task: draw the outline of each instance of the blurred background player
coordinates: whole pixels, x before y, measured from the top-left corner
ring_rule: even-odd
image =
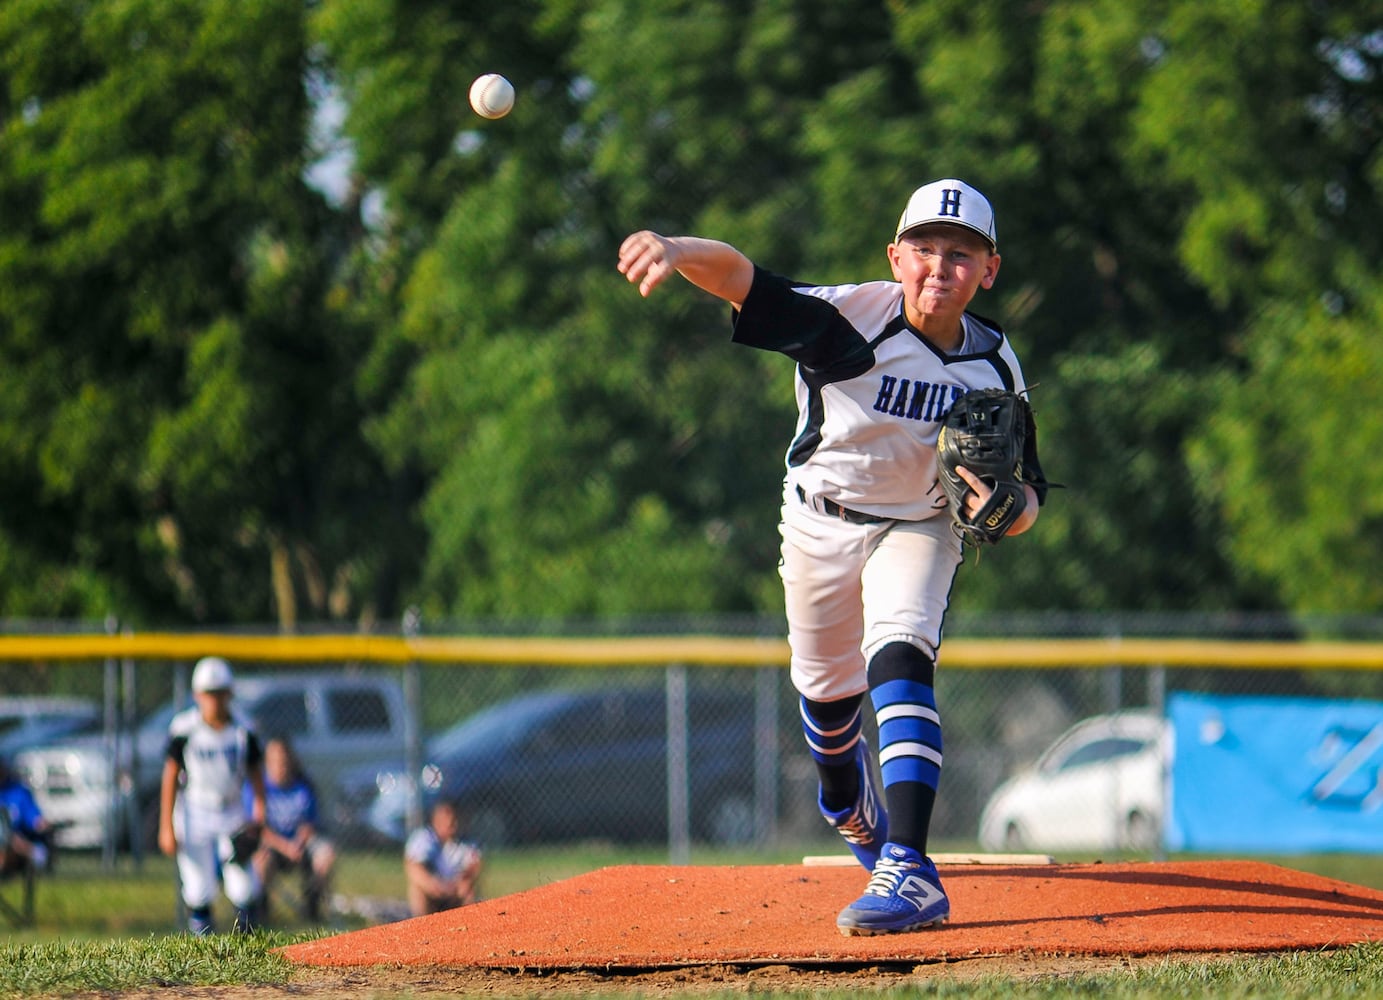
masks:
[[[417,917],[473,903],[478,899],[478,882],[482,861],[479,848],[460,838],[460,817],[457,809],[451,802],[439,801],[431,809],[428,823],[411,834],[405,845],[404,856],[410,912]]]
[[[262,769],[262,749],[253,731],[230,711],[234,678],[230,667],[223,658],[209,657],[198,661],[191,680],[195,706],[179,713],[171,720],[160,793],[159,846],[164,854],[176,857],[183,902],[187,908],[187,929],[198,936],[214,932],[212,907],[220,886],[236,909],[235,930],[246,931],[252,929],[254,908],[260,896],[259,879],[250,864],[232,862],[230,835],[248,822],[264,824],[265,798]],[[248,811],[243,791],[247,781],[252,789]]]
[[[267,905],[273,880],[279,872],[298,869],[302,880],[302,914],[309,921],[320,921],[322,900],[327,896],[336,855],[333,843],[320,834],[318,826],[318,801],[314,785],[303,769],[287,736],[276,736],[267,740],[264,747],[265,820],[260,848],[253,857],[253,864],[262,888],[260,920],[267,918]],[[245,784],[246,812],[252,811],[253,786]]]

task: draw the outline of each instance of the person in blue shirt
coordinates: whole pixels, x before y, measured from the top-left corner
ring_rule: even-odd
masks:
[[[336,854],[333,843],[319,832],[318,801],[314,785],[303,769],[287,736],[275,736],[267,741],[264,748],[265,804],[266,821],[262,831],[261,845],[253,860],[264,887],[260,908],[268,898],[270,881],[281,872],[296,869],[301,873],[303,889],[303,915],[310,921],[321,920],[322,902],[328,895]]]
[[[31,865],[38,870],[47,869],[49,861],[49,827],[31,791],[13,771],[8,761],[0,756],[0,875],[13,874]]]

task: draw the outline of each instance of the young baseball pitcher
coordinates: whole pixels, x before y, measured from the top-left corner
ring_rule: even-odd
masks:
[[[943,923],[951,907],[927,850],[927,837],[942,764],[942,731],[933,687],[943,619],[963,549],[937,476],[937,431],[953,403],[971,389],[1026,390],[1016,355],[1000,326],[967,310],[978,290],[992,288],[1000,267],[993,210],[987,198],[964,181],[945,178],[912,193],[886,252],[894,280],[824,286],[791,281],[765,270],[727,243],[694,237],[635,232],[620,247],[618,269],[645,296],[674,272],[732,305],[734,342],[784,354],[796,362],[797,428],[787,453],[780,533],[791,668],[806,742],[819,774],[819,809],[871,875],[862,896],[839,913],[836,925],[847,936],[900,932]],[[1019,534],[1032,526],[1045,495],[1033,432],[1023,455],[1028,478],[1006,534]],[[860,713],[868,692],[879,728],[879,789]],[[982,511],[994,489],[964,469],[960,474],[970,486],[965,517]]]
[[[262,827],[266,813],[261,744],[249,726],[233,714],[230,707],[234,680],[230,666],[222,658],[208,657],[198,661],[191,678],[195,705],[171,719],[160,794],[159,845],[164,854],[176,857],[183,901],[188,911],[188,930],[197,936],[213,933],[212,908],[219,885],[237,910],[235,930],[249,931],[261,888],[248,851],[242,858],[232,844],[232,835],[250,823]],[[253,790],[248,816],[242,791],[247,781]]]

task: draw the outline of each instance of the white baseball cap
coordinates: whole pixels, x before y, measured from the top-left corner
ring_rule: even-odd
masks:
[[[947,223],[962,226],[980,234],[989,242],[992,250],[997,249],[994,213],[988,200],[975,188],[958,179],[944,179],[935,181],[917,189],[910,198],[899,220],[895,239],[901,239],[906,232],[920,226],[931,223]]]
[[[198,661],[192,675],[191,685],[194,692],[226,691],[232,690],[234,679],[230,665],[223,659],[218,657],[205,657]]]

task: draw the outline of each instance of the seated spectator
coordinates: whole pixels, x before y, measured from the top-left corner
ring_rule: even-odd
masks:
[[[0,876],[10,875],[30,866],[39,871],[45,870],[50,862],[49,846],[51,832],[31,791],[13,771],[8,761],[0,756]]]
[[[404,852],[410,910],[414,916],[430,914],[472,903],[478,899],[478,878],[482,861],[480,850],[473,844],[460,839],[460,818],[456,808],[451,802],[439,801],[432,808],[428,824],[412,833],[406,842]]]
[[[297,869],[302,879],[303,895],[303,916],[310,921],[321,920],[321,901],[327,897],[336,856],[334,845],[318,831],[318,801],[313,783],[303,770],[288,738],[277,736],[268,740],[264,749],[265,797],[266,822],[262,831],[261,847],[252,860],[263,886],[262,903],[267,904],[272,881],[279,872]]]

